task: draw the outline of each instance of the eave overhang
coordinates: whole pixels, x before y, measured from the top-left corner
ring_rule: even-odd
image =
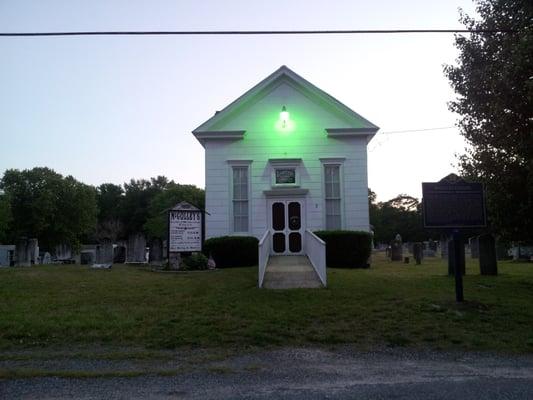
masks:
[[[334,138],[359,137],[366,137],[367,143],[372,139],[379,129],[378,127],[370,128],[365,127],[363,128],[326,128],[327,136]]]
[[[199,142],[203,145],[205,140],[227,140],[231,141],[238,140],[243,140],[246,130],[233,130],[231,131],[192,131],[193,134]]]

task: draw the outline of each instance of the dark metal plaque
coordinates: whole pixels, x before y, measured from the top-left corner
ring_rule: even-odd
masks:
[[[445,228],[449,229],[472,228],[482,228],[486,226],[486,216],[485,201],[483,187],[481,183],[470,183],[460,180],[453,182],[449,180],[444,180],[439,182],[422,183],[424,226],[426,228]]]

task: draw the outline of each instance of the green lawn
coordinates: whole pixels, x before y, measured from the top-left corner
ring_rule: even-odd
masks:
[[[133,266],[115,266],[112,271],[90,269],[84,266],[50,266],[0,269],[0,348],[17,350],[37,346],[82,346],[91,344],[146,347],[158,349],[185,346],[213,347],[287,345],[293,346],[350,343],[362,349],[369,349],[376,346],[403,346],[439,349],[501,350],[507,352],[533,352],[533,264],[505,262],[499,262],[500,275],[496,277],[480,276],[476,261],[469,263],[464,283],[466,302],[458,307],[454,301],[454,280],[446,275],[447,265],[439,259],[425,260],[423,265],[392,263],[377,254],[370,270],[352,270],[330,269],[328,273],[329,287],[325,289],[302,289],[274,291],[257,288],[257,268],[228,269],[212,272],[173,274],[155,273]]]

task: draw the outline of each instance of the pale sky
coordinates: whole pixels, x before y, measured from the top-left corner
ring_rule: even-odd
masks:
[[[92,185],[164,175],[178,182],[204,186],[204,150],[189,132],[282,65],[287,66],[381,128],[381,132],[453,126],[458,118],[446,108],[454,94],[443,72],[443,65],[455,62],[457,55],[452,34],[400,34],[394,35],[258,36],[222,36],[64,37],[0,38],[0,175],[8,168],[23,169],[43,165]],[[49,1],[0,0],[0,31],[195,30],[358,29],[463,29],[458,20],[459,6],[472,15],[474,8],[472,1],[448,0],[435,1],[353,0],[185,1],[79,0]],[[461,153],[465,145],[456,128],[414,133],[379,134],[369,143],[369,185],[383,202],[401,193],[421,197],[421,182],[437,180],[455,170],[455,153]]]

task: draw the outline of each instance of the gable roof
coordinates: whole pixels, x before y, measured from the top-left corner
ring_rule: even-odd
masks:
[[[218,138],[223,139],[233,139],[240,138],[244,135],[245,131],[222,131],[212,130],[211,128],[241,106],[270,87],[276,82],[282,79],[287,79],[292,83],[301,88],[307,91],[319,99],[328,103],[355,124],[353,128],[345,128],[331,127],[326,129],[329,136],[368,135],[368,140],[380,129],[378,127],[327,93],[311,83],[284,65],[246,92],[202,124],[192,131],[198,140]]]

